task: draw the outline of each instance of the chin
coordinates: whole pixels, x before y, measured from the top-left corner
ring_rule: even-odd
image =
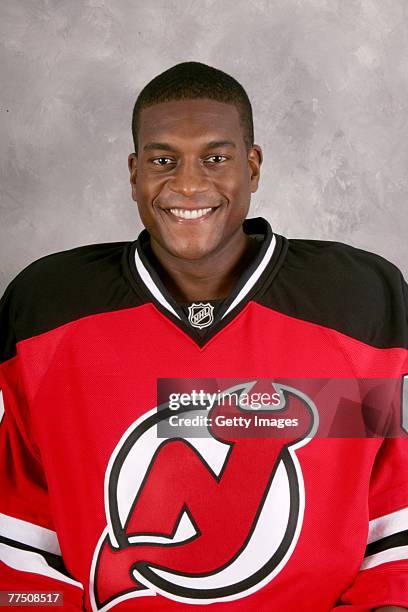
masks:
[[[173,254],[182,259],[189,260],[199,260],[204,258],[208,256],[213,250],[207,243],[202,245],[189,245],[184,248],[180,247],[180,245],[175,245],[175,248],[172,249]]]

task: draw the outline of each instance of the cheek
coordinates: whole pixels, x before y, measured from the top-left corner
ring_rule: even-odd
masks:
[[[250,176],[247,164],[239,164],[233,171],[229,176],[225,176],[225,185],[231,193],[235,196],[238,194],[248,194],[250,190]]]
[[[210,189],[214,194],[218,194],[220,201],[226,203],[227,201],[230,206],[236,207],[241,198],[241,194],[245,183],[234,173],[233,175],[226,175],[216,178],[211,182]]]
[[[151,182],[147,183],[143,181],[136,182],[135,190],[137,201],[140,206],[144,208],[149,208],[156,195],[159,190],[155,189],[154,185]]]
[[[244,175],[239,178],[235,177],[235,181],[231,182],[229,187],[229,191],[231,202],[234,206],[234,208],[245,208],[250,199],[250,183],[246,176]]]

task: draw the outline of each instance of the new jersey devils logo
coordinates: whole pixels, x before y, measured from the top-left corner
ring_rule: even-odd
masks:
[[[95,549],[90,578],[90,593],[93,611],[107,610],[127,599],[160,594],[176,601],[201,604],[234,600],[255,592],[273,579],[282,569],[290,558],[300,534],[304,510],[304,490],[302,473],[295,451],[310,441],[318,428],[318,412],[312,400],[299,390],[282,384],[273,383],[281,402],[267,411],[262,409],[262,416],[290,418],[296,416],[304,424],[300,433],[290,434],[284,429],[284,437],[234,437],[229,429],[225,431],[209,426],[209,438],[157,438],[157,424],[172,414],[166,405],[159,412],[154,409],[136,421],[123,435],[110,459],[105,480],[105,505],[107,524]],[[224,393],[248,394],[258,381],[251,381],[226,389]],[[234,409],[236,414],[248,413],[248,405],[244,409],[238,401]],[[208,414],[214,418],[221,408],[216,404]],[[180,408],[179,413],[195,411],[190,408]]]

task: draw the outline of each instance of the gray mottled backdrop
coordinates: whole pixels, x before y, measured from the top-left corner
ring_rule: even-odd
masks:
[[[23,266],[43,255],[87,243],[134,239],[141,228],[128,185],[127,156],[131,149],[130,118],[135,97],[148,80],[177,62],[189,60],[203,61],[231,73],[243,84],[253,102],[256,140],[264,149],[262,188],[253,196],[251,216],[265,215],[276,231],[289,236],[339,240],[382,254],[408,272],[408,175],[408,0],[178,0],[2,0],[0,8],[1,59],[0,128],[1,171],[0,291]]]

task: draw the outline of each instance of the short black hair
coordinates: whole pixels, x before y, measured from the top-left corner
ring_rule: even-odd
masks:
[[[133,109],[132,120],[132,130],[135,152],[138,153],[138,135],[141,109],[152,105],[173,100],[201,98],[207,98],[217,101],[235,105],[238,111],[243,129],[245,143],[248,151],[254,143],[254,134],[252,108],[249,98],[241,84],[234,78],[225,72],[200,62],[190,61],[177,64],[163,72],[150,81],[142,90],[138,96]]]

